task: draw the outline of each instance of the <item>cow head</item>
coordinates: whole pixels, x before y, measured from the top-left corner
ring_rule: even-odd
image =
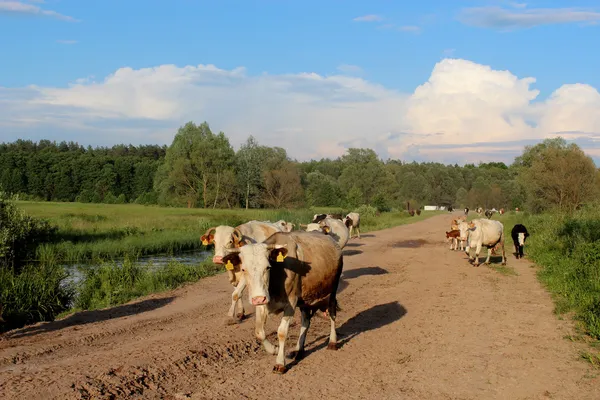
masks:
[[[349,228],[353,226],[353,222],[351,218],[348,216],[346,216],[343,221],[346,227]]]
[[[214,244],[215,250],[215,254],[213,258],[213,263],[218,264],[223,264],[222,260],[227,250],[232,249],[239,248],[245,245],[246,243],[243,238],[243,236],[239,229],[228,226],[217,226],[209,229],[201,238],[204,245]]]
[[[284,220],[280,220],[274,223],[274,225],[276,225],[284,232],[291,232],[293,229],[294,225],[293,223],[289,223]]]
[[[313,223],[306,225],[300,225],[305,227],[307,232],[309,232],[318,231],[328,235],[330,231],[331,233],[331,228],[327,225],[322,222],[318,224],[317,223]]]
[[[285,244],[273,244],[257,243],[244,246],[239,248],[228,250],[226,255],[222,258],[225,264],[231,263],[235,267],[239,266],[246,280],[248,286],[251,303],[256,306],[261,305],[266,305],[270,300],[269,290],[270,274],[271,265],[274,264],[282,263],[287,255],[288,251]]]

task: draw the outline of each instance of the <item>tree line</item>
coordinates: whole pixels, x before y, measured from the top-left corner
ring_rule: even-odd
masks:
[[[0,186],[6,191],[27,199],[105,203],[132,203],[211,208],[288,208],[312,206],[353,208],[367,203],[382,211],[427,205],[443,205],[456,207],[525,208],[536,213],[552,207],[573,209],[595,197],[598,192],[598,170],[591,159],[576,144],[569,144],[562,138],[548,139],[536,145],[526,147],[510,166],[500,162],[459,165],[448,165],[432,162],[403,162],[399,160],[382,161],[372,149],[350,148],[342,157],[301,162],[291,159],[284,148],[263,146],[251,135],[236,152],[223,132],[213,133],[206,121],[199,125],[189,122],[179,129],[170,146],[147,145],[143,146],[84,147],[72,142],[59,143],[43,140],[38,143],[22,140],[0,145]]]

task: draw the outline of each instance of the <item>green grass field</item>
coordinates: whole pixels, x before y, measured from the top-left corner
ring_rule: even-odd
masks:
[[[106,260],[127,256],[135,258],[140,256],[154,254],[169,254],[202,248],[199,238],[211,226],[224,225],[235,226],[250,220],[269,220],[273,222],[282,219],[294,223],[297,230],[299,225],[309,223],[315,213],[341,211],[334,209],[272,210],[224,210],[202,209],[168,208],[130,204],[118,205],[70,203],[32,202],[21,201],[16,203],[30,215],[48,219],[59,228],[57,242],[38,246],[36,261],[45,262],[75,263],[93,260]],[[380,216],[361,214],[361,232],[365,232],[387,228],[424,219],[440,212],[425,212],[420,216],[410,217],[405,211],[399,212],[382,213]]]

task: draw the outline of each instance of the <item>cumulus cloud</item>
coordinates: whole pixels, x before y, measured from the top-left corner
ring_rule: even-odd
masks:
[[[383,17],[379,15],[371,14],[368,15],[360,16],[353,19],[353,21],[358,22],[378,22],[383,20]]]
[[[600,19],[600,12],[571,8],[547,8],[525,9],[525,5],[518,4],[520,10],[511,10],[495,6],[467,8],[462,11],[459,16],[459,20],[464,24],[483,28],[489,28],[507,30],[522,28],[529,28],[542,25],[574,23],[597,23]]]
[[[77,22],[78,20],[70,16],[64,15],[52,10],[48,10],[36,5],[27,3],[20,1],[14,1],[0,0],[0,13],[9,14],[34,15],[41,15],[51,17],[70,22]],[[43,1],[30,1],[30,3],[43,3]]]
[[[208,121],[214,130],[226,132],[234,146],[239,146],[251,133],[263,144],[285,147],[291,156],[301,159],[339,156],[349,147],[373,147],[382,157],[464,163],[491,160],[511,162],[524,145],[559,134],[585,144],[590,151],[600,146],[600,94],[596,88],[582,83],[563,85],[544,101],[539,101],[534,77],[518,77],[508,71],[502,71],[466,60],[446,58],[435,65],[428,80],[411,93],[402,93],[358,77],[341,74],[328,76],[311,73],[251,76],[242,68],[227,70],[211,65],[184,66],[166,65],[143,69],[121,68],[100,81],[93,78],[80,79],[65,87],[48,87],[0,88],[0,127],[5,141],[26,137],[38,140],[41,131],[47,139],[76,140],[83,144],[144,143],[170,143],[178,127],[190,120],[197,122]]]

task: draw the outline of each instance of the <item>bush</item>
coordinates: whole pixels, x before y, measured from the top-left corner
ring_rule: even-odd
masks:
[[[25,325],[41,321],[53,321],[56,316],[70,307],[75,293],[73,286],[66,282],[68,275],[63,267],[55,265],[40,265],[36,266],[28,265],[18,272],[11,268],[0,268],[0,303],[3,307],[1,314],[6,323],[0,324],[0,331],[18,328]]]
[[[20,267],[25,259],[34,255],[37,244],[49,241],[56,232],[57,228],[51,225],[48,221],[40,219],[36,219],[25,214],[25,212],[17,207],[9,196],[4,192],[0,192],[0,264],[7,266]]]
[[[374,217],[376,216],[378,211],[376,208],[369,205],[361,205],[361,206],[357,208],[355,212],[359,213],[361,217]]]

